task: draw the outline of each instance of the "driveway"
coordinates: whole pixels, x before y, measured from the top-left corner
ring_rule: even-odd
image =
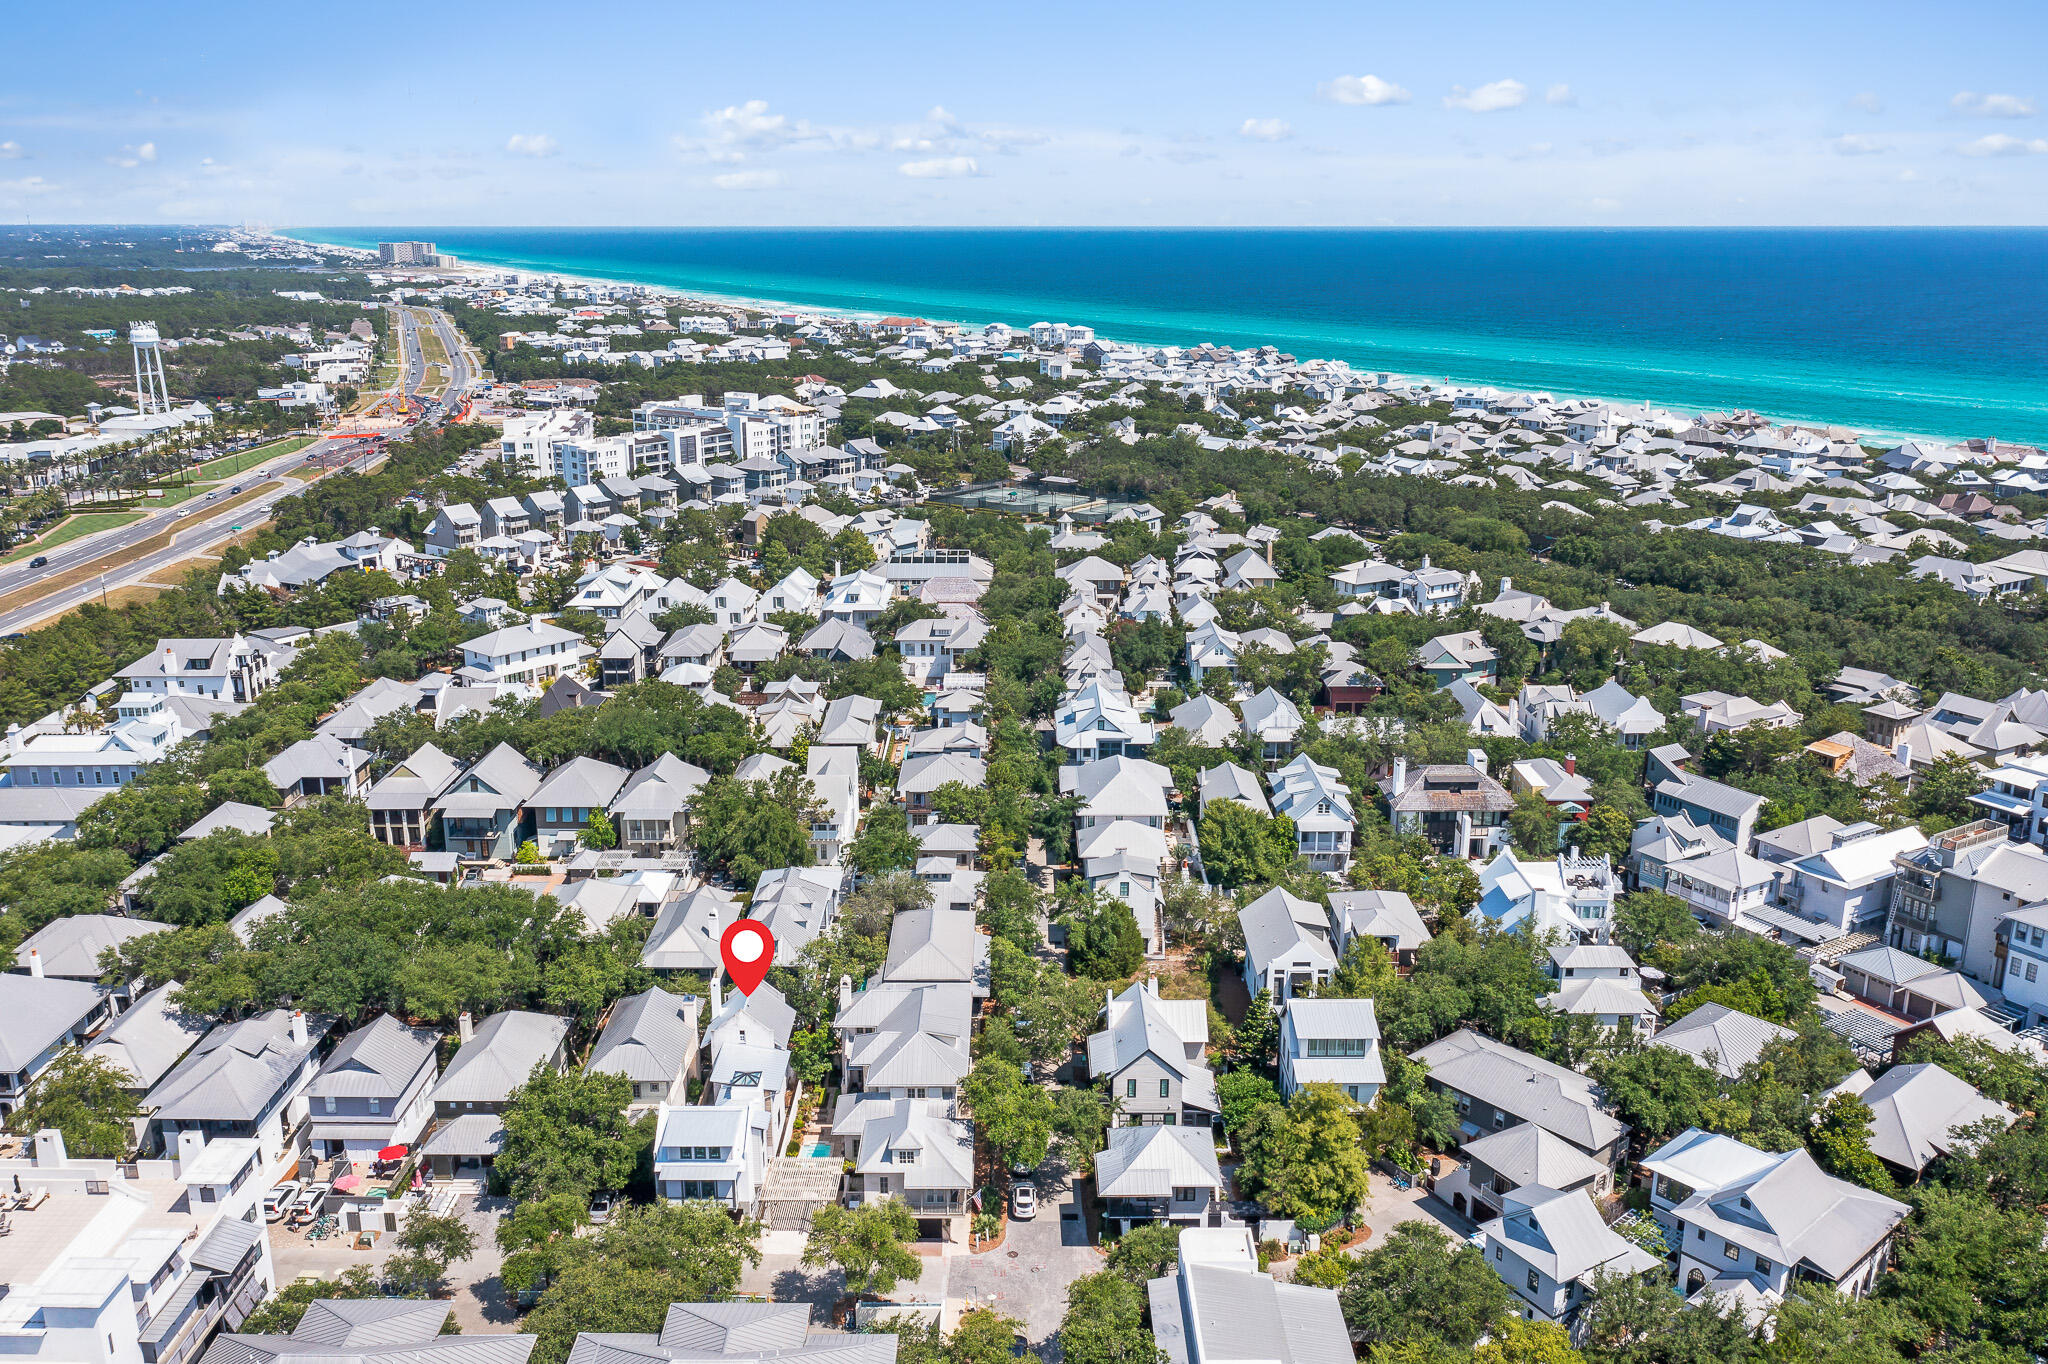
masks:
[[[1361,1221],[1371,1234],[1347,1247],[1345,1253],[1355,1255],[1375,1249],[1403,1223],[1419,1222],[1432,1226],[1459,1243],[1478,1229],[1478,1225],[1417,1185],[1407,1190],[1399,1190],[1386,1175],[1375,1170],[1371,1176],[1371,1198]],[[1274,1266],[1275,1277],[1290,1279],[1294,1262],[1290,1260]]]
[[[1030,1347],[1045,1360],[1058,1359],[1056,1334],[1066,1309],[1068,1287],[1074,1280],[1102,1268],[1103,1254],[1088,1241],[1084,1220],[1066,1171],[1054,1160],[1041,1170],[1039,1212],[1032,1221],[1009,1221],[1004,1242],[992,1252],[953,1259],[949,1295],[962,1308],[989,1306],[1023,1322]]]
[[[457,1322],[465,1333],[506,1332],[517,1317],[508,1305],[499,1276],[503,1257],[496,1240],[496,1227],[510,1209],[508,1199],[465,1194],[454,1208],[475,1235],[478,1247],[473,1257],[450,1266],[447,1275]],[[310,1242],[302,1232],[289,1231],[277,1222],[269,1226],[277,1279],[281,1287],[306,1274],[332,1279],[358,1264],[378,1270],[393,1251],[393,1236],[383,1236],[372,1251],[353,1251],[341,1236]]]

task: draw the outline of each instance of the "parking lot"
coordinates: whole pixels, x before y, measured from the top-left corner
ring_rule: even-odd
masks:
[[[451,1266],[448,1273],[456,1319],[465,1332],[503,1332],[510,1329],[516,1317],[506,1302],[498,1276],[503,1258],[496,1241],[495,1229],[510,1207],[506,1199],[465,1193],[455,1207],[477,1238],[477,1253],[470,1259]],[[349,1248],[349,1238],[338,1235],[317,1242],[279,1222],[270,1224],[271,1244],[280,1287],[308,1274],[331,1279],[360,1264],[377,1271],[392,1252],[391,1235],[381,1236],[375,1248],[360,1252]]]

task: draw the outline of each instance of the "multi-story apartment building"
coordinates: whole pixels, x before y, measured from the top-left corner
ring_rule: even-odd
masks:
[[[1989,984],[2001,976],[2000,923],[2012,912],[2048,899],[2048,854],[2033,844],[2013,842],[2003,820],[1984,819],[1936,834],[1924,847],[1897,855],[1885,941],[1897,950],[1917,954],[1933,951],[1955,963],[1964,974]]]

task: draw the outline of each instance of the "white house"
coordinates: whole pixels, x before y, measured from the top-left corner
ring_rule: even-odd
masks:
[[[1300,998],[1290,1001],[1282,1020],[1279,1065],[1280,1092],[1291,1096],[1302,1084],[1331,1083],[1355,1103],[1371,1106],[1386,1079],[1373,1000]]]

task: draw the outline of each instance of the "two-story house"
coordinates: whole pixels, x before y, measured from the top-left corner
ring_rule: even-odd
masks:
[[[480,1178],[502,1148],[505,1136],[500,1116],[514,1093],[540,1066],[559,1071],[563,1066],[570,1020],[557,1016],[516,1010],[497,1013],[474,1027],[466,1011],[458,1023],[459,1047],[432,1091],[435,1126],[421,1149],[438,1179]]]
[[[462,772],[432,803],[430,809],[439,819],[446,849],[461,857],[478,860],[509,859],[518,850],[526,804],[541,783],[542,772],[508,744],[502,742]]]
[[[1506,1284],[1526,1319],[1562,1324],[1570,1323],[1600,1276],[1637,1275],[1656,1269],[1662,1261],[1611,1229],[1584,1190],[1565,1191],[1530,1183],[1504,1197],[1501,1215],[1480,1227],[1480,1247],[1489,1264]]]
[[[1246,944],[1243,973],[1246,991],[1255,998],[1262,990],[1268,993],[1274,1007],[1279,1010],[1333,977],[1338,964],[1327,913],[1322,907],[1275,886],[1237,913]]]
[[[944,1100],[907,1098],[874,1104],[858,1137],[846,1198],[855,1205],[901,1201],[910,1208],[922,1239],[964,1243],[967,1235],[971,1196],[975,1190],[973,1125],[954,1114],[952,1104]]]
[[[1103,1221],[1122,1235],[1139,1226],[1160,1223],[1183,1227],[1202,1227],[1222,1218],[1226,1209],[1228,1187],[1219,1168],[1213,1134],[1198,1127],[1115,1126],[1106,1133],[1107,1148],[1094,1156],[1095,1183]]]
[[[331,1018],[280,1009],[216,1027],[145,1096],[151,1143],[165,1151],[177,1150],[181,1132],[200,1132],[210,1137],[250,1138],[258,1142],[267,1163],[274,1164],[303,1142],[309,1110],[307,1091],[319,1069],[319,1047],[334,1023]]]
[[[1280,1091],[1290,1097],[1302,1084],[1331,1084],[1353,1102],[1370,1107],[1386,1079],[1373,1000],[1297,998],[1289,1002],[1282,1017],[1279,1066]]]
[[[1161,999],[1155,977],[1131,984],[1121,995],[1105,998],[1104,1028],[1086,1039],[1090,1077],[1105,1084],[1118,1101],[1117,1125],[1211,1126],[1221,1113],[1214,1080],[1205,1058],[1208,1033],[1206,1001]]]
[[[694,995],[675,995],[655,986],[614,1003],[583,1070],[587,1074],[608,1073],[621,1075],[632,1084],[632,1097],[625,1112],[635,1118],[667,1102],[685,1100],[688,1082],[698,1071],[698,1019],[701,1001]]]
[[[1850,1296],[1865,1296],[1888,1264],[1895,1232],[1910,1210],[1906,1204],[1827,1174],[1804,1148],[1773,1155],[1695,1128],[1675,1137],[1644,1160],[1641,1168],[1656,1177],[1651,1208],[1676,1241],[1677,1277],[1681,1292],[1750,1290],[1767,1302],[1781,1301],[1796,1281],[1828,1283]]]
[[[676,1202],[706,1200],[722,1204],[741,1217],[757,1217],[772,1141],[768,1114],[759,1105],[740,1100],[693,1106],[657,1105],[654,1153],[656,1191],[663,1199]]]
[[[431,1092],[438,1077],[437,1052],[439,1037],[431,1029],[408,1027],[392,1014],[384,1014],[350,1033],[330,1053],[306,1091],[311,1120],[308,1141],[326,1157],[346,1157],[353,1165],[368,1165],[384,1148],[414,1144],[433,1112]]]
[[[1522,1123],[1531,1123],[1552,1133],[1612,1170],[1623,1155],[1628,1128],[1603,1106],[1593,1080],[1463,1027],[1417,1050],[1412,1057],[1428,1067],[1427,1085],[1451,1098],[1458,1116],[1458,1138],[1461,1143]],[[1604,1195],[1610,1182],[1606,1177],[1595,1181],[1593,1192]]]

